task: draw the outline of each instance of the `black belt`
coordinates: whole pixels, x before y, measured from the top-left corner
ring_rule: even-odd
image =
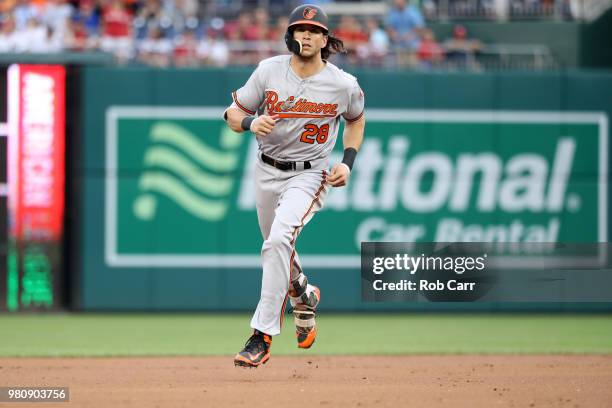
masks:
[[[294,170],[298,169],[298,164],[303,164],[303,169],[306,170],[311,168],[311,164],[310,161],[299,162],[287,161],[282,161],[276,160],[262,153],[261,158],[263,162],[276,168],[283,171]]]

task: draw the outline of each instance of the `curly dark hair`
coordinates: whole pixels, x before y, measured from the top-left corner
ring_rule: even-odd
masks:
[[[321,56],[323,60],[327,60],[331,54],[338,54],[336,53],[344,54],[348,51],[345,49],[343,41],[335,37],[328,33],[328,40],[326,45],[321,51]]]

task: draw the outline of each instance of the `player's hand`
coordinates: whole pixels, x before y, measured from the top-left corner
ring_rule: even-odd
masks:
[[[327,178],[327,183],[334,187],[341,187],[346,185],[350,176],[350,171],[346,164],[339,163],[334,165],[329,176]]]
[[[269,134],[273,129],[276,123],[279,118],[279,115],[275,115],[269,116],[265,115],[261,115],[254,120],[251,124],[250,129],[255,135],[260,136],[265,136]]]

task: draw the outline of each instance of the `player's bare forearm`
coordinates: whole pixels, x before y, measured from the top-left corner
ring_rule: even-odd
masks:
[[[239,133],[244,132],[241,125],[243,119],[247,116],[244,112],[239,109],[235,108],[228,108],[226,112],[227,118],[227,122],[230,128],[234,131]]]
[[[365,125],[365,120],[363,116],[360,119],[354,122],[350,122],[346,123],[343,138],[344,149],[352,148],[358,151],[363,141]],[[350,174],[350,166],[343,163],[336,163],[333,167],[329,176],[327,179],[328,183],[333,187],[340,187],[345,186],[348,182]]]
[[[358,151],[363,141],[364,136],[365,124],[365,118],[362,114],[362,116],[359,120],[352,122],[347,122],[345,126],[343,137],[343,141],[344,149],[353,148]]]

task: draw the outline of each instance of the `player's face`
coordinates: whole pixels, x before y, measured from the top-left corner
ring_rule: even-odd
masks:
[[[322,28],[312,25],[305,24],[296,26],[294,30],[294,39],[302,43],[302,51],[301,56],[307,58],[315,56],[319,54],[321,49],[325,47],[327,43],[327,36]]]

